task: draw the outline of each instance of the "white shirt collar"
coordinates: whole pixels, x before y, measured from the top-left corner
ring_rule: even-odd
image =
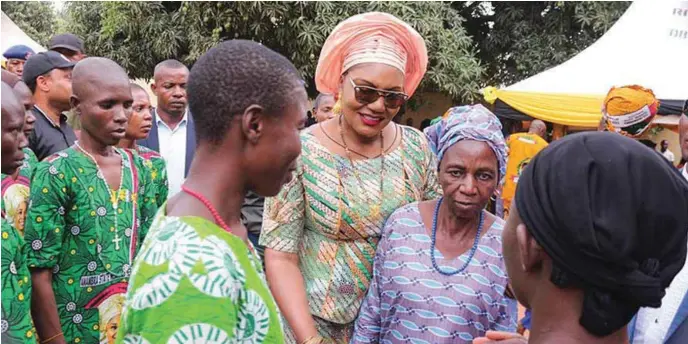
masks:
[[[184,124],[188,123],[187,122],[188,114],[188,106],[182,118],[175,128],[175,130]],[[163,125],[169,129],[169,127],[161,118],[157,113],[157,110],[156,113],[156,118],[158,126]]]
[[[686,163],[683,168],[682,173],[685,179],[688,180],[688,163]]]

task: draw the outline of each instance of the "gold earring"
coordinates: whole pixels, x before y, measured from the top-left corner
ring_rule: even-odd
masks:
[[[342,106],[341,105],[341,93],[339,93],[336,97],[336,101],[332,109],[332,112],[336,115],[341,115]]]

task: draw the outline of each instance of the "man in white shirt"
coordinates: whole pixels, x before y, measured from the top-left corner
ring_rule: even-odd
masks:
[[[159,152],[166,162],[169,185],[169,198],[181,191],[181,186],[186,177],[196,148],[195,131],[192,115],[188,112],[186,87],[188,79],[189,71],[187,67],[177,60],[166,60],[156,65],[154,73],[154,81],[151,85],[151,89],[157,97],[157,107],[153,111],[153,124],[148,138],[137,143]]]
[[[630,344],[669,344],[688,343],[688,263],[683,268],[674,279],[667,289],[660,308],[642,308],[629,325]],[[688,159],[688,113],[688,102],[687,100],[679,124],[679,137],[681,152],[683,159]],[[688,182],[688,163],[680,171]]]
[[[673,152],[671,152],[668,148],[670,143],[666,140],[662,140],[660,144],[660,151],[663,156],[669,161],[673,164],[674,162],[675,157]]]

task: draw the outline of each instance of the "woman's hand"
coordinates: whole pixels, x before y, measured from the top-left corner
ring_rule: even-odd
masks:
[[[475,338],[472,343],[475,344],[488,344],[492,343],[507,344],[527,344],[528,342],[527,338],[524,337],[517,333],[497,331],[487,331],[485,337]]]
[[[286,319],[288,324],[296,337],[297,343],[302,343],[307,340],[319,337],[314,320],[311,314],[305,287],[305,283],[299,267],[299,259],[297,254],[282,252],[267,248],[265,250],[265,265],[268,284],[280,310]]]

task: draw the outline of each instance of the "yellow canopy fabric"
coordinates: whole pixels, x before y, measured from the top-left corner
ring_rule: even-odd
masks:
[[[553,123],[570,126],[597,128],[602,116],[601,109],[605,95],[584,95],[526,92],[513,91],[498,89],[494,87],[488,87],[483,90],[484,99],[488,102],[492,104],[499,99],[515,109],[534,118]]]

